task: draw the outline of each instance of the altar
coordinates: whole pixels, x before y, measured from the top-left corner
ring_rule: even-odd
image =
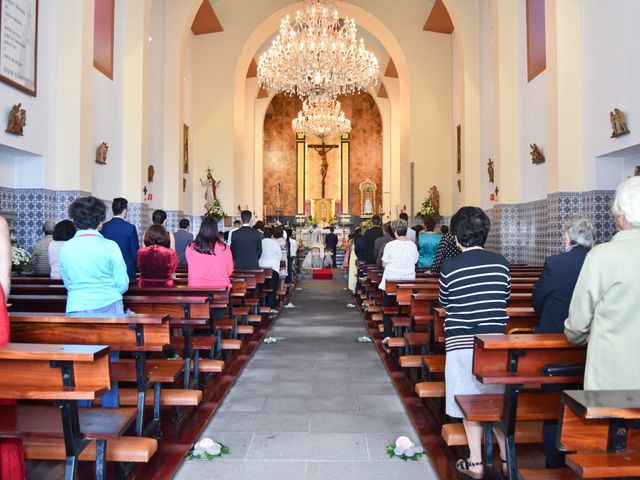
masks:
[[[298,242],[302,241],[302,247],[306,247],[310,248],[313,246],[311,242],[311,237],[313,230],[310,226],[304,227],[296,227],[296,237]],[[346,244],[349,235],[351,231],[349,227],[339,227],[334,227],[334,232],[338,237],[339,241],[338,246]],[[324,246],[326,235],[331,231],[327,228],[320,229],[316,229],[320,232],[320,244]]]

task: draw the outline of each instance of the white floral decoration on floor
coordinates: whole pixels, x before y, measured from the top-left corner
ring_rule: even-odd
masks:
[[[295,305],[293,303],[289,303],[285,305],[284,304],[284,308],[290,309],[291,308],[295,308]]]
[[[274,337],[271,336],[264,338],[262,342],[266,344],[274,344],[278,343],[283,340],[284,340],[284,337]]]
[[[397,457],[404,461],[411,460],[416,461],[424,454],[424,450],[422,447],[415,445],[407,436],[399,436],[396,442],[387,446],[387,453],[390,458]]]
[[[194,445],[188,456],[189,459],[198,459],[213,460],[213,459],[230,453],[229,447],[221,443],[216,442],[207,437],[202,439]]]
[[[362,337],[358,337],[356,340],[357,343],[372,343],[372,339],[370,337],[366,336],[360,336]]]

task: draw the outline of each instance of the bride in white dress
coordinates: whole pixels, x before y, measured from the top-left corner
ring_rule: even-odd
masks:
[[[308,269],[331,268],[332,264],[332,257],[331,253],[326,252],[322,240],[322,233],[314,224],[310,235],[309,246],[309,251],[302,263],[302,269]]]

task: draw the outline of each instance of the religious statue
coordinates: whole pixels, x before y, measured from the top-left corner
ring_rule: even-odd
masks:
[[[183,177],[182,185],[183,193],[187,192],[186,191],[187,182],[186,178]]]
[[[530,154],[532,159],[532,163],[535,164],[541,164],[545,162],[545,158],[539,147],[535,143],[530,145],[531,150]]]
[[[338,148],[338,145],[329,145],[322,143],[317,145],[309,145],[309,147],[314,149],[320,155],[321,159],[321,198],[325,199],[325,194],[326,178],[328,171],[329,165],[327,159],[327,154],[330,150],[334,148]]]
[[[436,186],[435,185],[430,188],[429,194],[430,202],[431,200],[431,205],[434,211],[434,216],[439,216],[439,211],[440,195],[438,191]]]
[[[496,199],[497,199],[499,192],[499,190],[498,186],[496,186],[494,191]]]
[[[153,166],[154,165],[149,165],[148,168],[148,182],[150,183],[154,181],[155,170]]]
[[[99,164],[104,165],[106,164],[108,149],[109,148],[107,143],[106,142],[102,142],[98,147],[96,153],[96,157],[95,162]]]
[[[23,134],[23,128],[26,124],[26,111],[21,108],[21,102],[12,107],[9,113],[7,127],[5,132],[9,133],[22,136]]]
[[[487,169],[490,183],[494,183],[494,163],[490,157],[487,166],[488,164],[488,169]]]
[[[371,198],[370,193],[365,197],[364,201],[363,210],[363,214],[368,215],[372,215],[373,213],[373,206]]]
[[[625,118],[624,113],[617,108],[613,108],[615,109],[610,113],[610,119],[612,130],[611,138],[613,138],[624,135],[630,133],[630,131],[627,126]]]
[[[461,179],[458,179],[457,181],[457,185],[459,193],[461,193],[462,185]]]
[[[200,180],[202,186],[206,186],[205,195],[205,208],[207,211],[211,209],[217,199],[217,188],[220,184],[220,180],[217,181],[213,178],[210,167],[207,171],[207,181]]]

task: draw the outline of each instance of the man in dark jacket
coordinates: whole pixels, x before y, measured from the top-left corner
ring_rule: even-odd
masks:
[[[374,248],[375,240],[383,235],[383,231],[381,227],[381,219],[379,215],[374,215],[371,220],[373,226],[366,231],[364,235],[364,243],[363,247],[365,258],[367,264],[376,264],[376,259],[374,255]]]
[[[336,268],[336,256],[338,241],[338,236],[334,232],[334,227],[329,227],[330,233],[326,235],[325,240],[325,250],[331,252],[332,256],[333,268]]]
[[[137,254],[139,247],[139,241],[136,227],[132,224],[126,221],[128,210],[128,201],[123,198],[114,198],[112,204],[113,218],[104,224],[99,232],[106,238],[115,241],[118,245],[122,253],[130,279],[136,279],[136,266]]]
[[[241,218],[243,225],[237,230],[233,232],[233,240],[231,245],[231,249],[234,261],[235,268],[239,270],[254,270],[259,269],[259,259],[262,254],[262,241],[260,233],[251,227],[250,223],[252,216],[252,212],[248,210],[241,211]]]

